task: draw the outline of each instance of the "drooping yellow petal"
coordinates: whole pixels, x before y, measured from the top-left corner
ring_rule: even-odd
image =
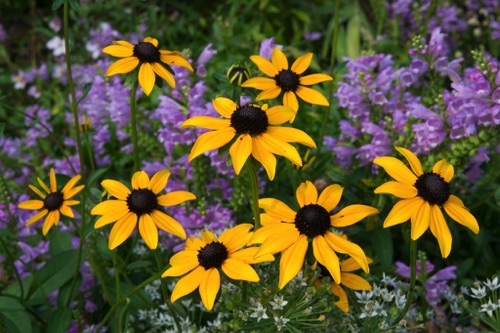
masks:
[[[415,197],[418,193],[417,189],[413,186],[406,184],[394,181],[388,181],[375,189],[373,193],[379,194],[383,193],[387,194],[391,194],[397,197],[402,198],[411,198]]]
[[[33,210],[37,210],[42,208],[43,206],[44,208],[44,201],[40,200],[27,200],[18,204],[18,207],[22,209]]]
[[[139,63],[139,59],[136,57],[129,57],[118,60],[110,65],[106,72],[105,76],[112,76],[118,74],[123,74],[128,73],[135,69]]]
[[[31,217],[29,219],[26,224],[26,226],[29,226],[38,221],[46,215],[47,215],[48,211],[49,210],[45,209],[37,213]]]
[[[443,258],[447,258],[451,250],[452,244],[452,237],[450,231],[441,211],[437,205],[434,205],[431,211],[432,216],[432,220],[430,224],[430,229],[433,235],[437,238],[440,249],[441,254]]]
[[[199,287],[199,291],[201,299],[204,305],[208,311],[212,310],[217,294],[220,288],[220,274],[217,268],[212,268],[202,273],[202,276]]]
[[[285,55],[279,48],[275,47],[274,46],[273,51],[271,58],[272,63],[279,73],[279,71],[286,70],[288,69],[288,63],[287,59]]]
[[[219,242],[223,243],[229,253],[235,252],[240,249],[247,244],[251,237],[252,237],[252,233],[250,231],[253,227],[253,225],[248,223],[244,223],[236,226],[232,228],[225,230],[218,238]]]
[[[340,264],[342,272],[353,271],[360,269],[360,267],[358,263],[352,258],[348,258],[345,260]],[[367,261],[369,265],[370,264],[374,261],[371,258],[367,257]]]
[[[357,244],[353,243],[342,237],[330,231],[327,231],[324,236],[328,243],[334,251],[350,255],[360,266],[365,272],[369,273],[368,261],[364,252]]]
[[[349,307],[348,298],[346,293],[341,286],[333,282],[331,285],[332,286],[331,291],[333,293],[339,297],[338,301],[334,302],[335,305],[341,309],[344,313],[348,313],[349,309]]]
[[[121,183],[117,181],[107,179],[109,180],[102,180],[101,185],[105,188],[108,193],[117,198],[121,200],[126,200],[128,196],[131,192],[130,189]]]
[[[137,190],[138,189],[147,189],[149,184],[149,177],[145,171],[141,170],[134,173],[131,183],[132,183],[132,188]]]
[[[454,168],[452,164],[447,163],[445,159],[442,159],[435,164],[432,170],[435,173],[439,174],[445,181],[449,183],[452,179],[454,175]]]
[[[189,272],[195,268],[199,265],[198,259],[196,255],[194,256],[191,255],[187,256],[184,254],[187,252],[194,252],[192,251],[182,251],[173,256],[182,255],[182,260],[178,260],[175,264],[172,261],[173,257],[171,258],[170,263],[172,266],[163,273],[161,277],[175,277],[183,275]]]
[[[234,171],[238,176],[240,172],[251,153],[253,144],[252,141],[252,137],[248,134],[241,134],[235,141],[231,146],[229,150],[230,155],[232,160]]]
[[[296,142],[307,146],[312,148],[316,148],[316,145],[312,138],[306,133],[298,129],[290,127],[269,126],[266,132],[270,135],[274,136],[274,137],[286,142]]]
[[[36,187],[30,184],[28,185],[30,189],[43,199],[45,199],[46,195],[47,194],[45,194]]]
[[[293,245],[300,238],[300,234],[296,228],[292,225],[288,226],[282,226],[284,227],[281,234],[271,234],[267,236],[259,249],[255,255],[256,258],[260,257],[260,256],[269,254],[273,254],[284,251]],[[268,228],[264,227],[262,228]]]
[[[407,149],[402,147],[395,147],[396,150],[403,155],[410,165],[411,168],[417,177],[418,176],[422,175],[423,173],[422,167],[420,162],[416,155],[414,153]]]
[[[112,250],[124,242],[132,233],[137,223],[137,215],[134,213],[129,213],[124,217],[116,222],[113,226],[110,233],[108,243],[108,249]]]
[[[296,113],[292,108],[284,106],[276,106],[269,108],[266,112],[266,113],[268,117],[268,121],[270,125],[279,125],[289,121],[295,117]],[[272,128],[276,128],[274,127],[268,127],[268,130]]]
[[[162,212],[157,210],[153,210],[150,214],[156,226],[161,229],[178,237],[182,239],[186,239],[186,234],[184,229],[180,223],[171,217]]]
[[[183,122],[180,127],[184,128],[193,126],[213,130],[219,130],[230,127],[230,120],[211,117],[209,116],[197,116],[190,118]]]
[[[248,243],[248,245],[255,244],[260,244],[264,242],[268,237],[275,235],[279,235],[284,232],[286,232],[295,228],[294,224],[290,223],[282,223],[277,219],[278,223],[272,223],[265,226],[256,230],[253,234],[251,238]],[[279,252],[278,250],[274,252]],[[264,214],[268,216],[268,214]],[[294,236],[297,237],[299,236]],[[285,246],[287,245],[282,245]]]
[[[343,285],[350,289],[355,290],[369,290],[372,288],[368,281],[365,279],[355,274],[349,273],[342,273],[342,285]]]
[[[173,290],[171,297],[171,302],[175,302],[179,298],[189,294],[199,287],[201,280],[204,276],[205,268],[199,266],[182,278],[177,282]],[[165,273],[161,277],[166,277]]]
[[[153,71],[166,81],[168,85],[172,88],[176,88],[176,83],[174,78],[170,72],[166,69],[159,63],[151,63],[151,67]]]
[[[303,100],[311,104],[317,105],[328,106],[329,106],[329,103],[327,99],[319,92],[311,88],[309,88],[304,86],[300,86],[296,89],[295,93]]]
[[[290,222],[294,222],[295,220],[296,212],[287,205],[281,201],[277,199],[271,198],[263,198],[259,200],[259,207],[263,209],[272,217],[281,221]]]
[[[45,237],[46,236],[51,227],[59,222],[60,215],[58,210],[53,210],[55,211],[49,211],[47,216],[44,222],[42,229],[42,233]]]
[[[263,91],[257,95],[256,100],[257,101],[259,101],[269,99],[273,99],[277,97],[281,92],[282,91],[281,87],[277,86],[276,87],[269,89]]]
[[[296,96],[294,92],[292,91],[286,91],[283,96],[283,105],[291,108],[295,111],[298,111],[299,107],[299,104]]]
[[[53,168],[52,169],[51,167],[49,176],[50,182],[50,189],[52,193],[57,192],[57,184],[56,179],[55,172]]]
[[[149,214],[143,214],[139,219],[139,224],[138,228],[142,238],[150,249],[156,249],[158,244],[158,231],[156,226],[153,220]]]
[[[173,191],[157,197],[157,201],[159,205],[168,207],[170,206],[174,206],[183,203],[183,202],[196,199],[196,196],[192,193],[188,191]]]
[[[188,157],[189,163],[198,156],[210,150],[216,149],[221,147],[231,141],[235,134],[234,128],[230,127],[225,129],[204,133],[198,137],[194,144]]]
[[[164,190],[169,178],[170,174],[171,174],[169,170],[165,169],[163,169],[154,174],[150,181],[148,185],[148,189],[152,191],[153,193],[157,194]]]
[[[303,265],[304,260],[308,245],[307,236],[305,235],[300,235],[296,241],[282,253],[280,261],[279,288],[281,290],[292,278],[296,276],[301,269]]]
[[[373,163],[382,167],[391,177],[397,181],[410,186],[414,185],[417,179],[416,175],[401,161],[393,157],[387,156],[382,157],[378,157],[373,160]]]
[[[233,259],[239,260],[249,264],[254,264],[264,262],[272,261],[274,260],[274,256],[272,254],[264,255],[258,257],[254,257],[259,249],[258,247],[250,247],[231,253],[229,253],[228,258]]]
[[[353,204],[345,207],[337,213],[331,217],[331,225],[335,227],[344,227],[349,226],[358,222],[368,216],[376,214],[379,212],[376,208],[370,206],[357,204]]]
[[[312,242],[314,255],[318,262],[325,267],[333,278],[336,283],[341,283],[341,272],[340,268],[339,259],[333,250],[328,244],[324,237],[320,235],[313,238]]]
[[[427,202],[425,200],[422,205],[414,217],[411,222],[411,238],[414,240],[418,239],[428,228],[430,223],[432,223],[433,213],[432,215],[431,207],[437,207],[435,208],[439,209],[439,207],[434,205],[432,206]]]
[[[96,215],[104,214],[95,223],[94,228],[100,228],[108,224],[119,220],[123,218],[128,214],[135,214],[130,212],[127,204],[125,201],[113,200],[109,200],[97,205],[94,209],[103,204],[109,202],[113,204],[106,205],[99,207],[99,210],[105,210],[105,208],[109,208],[103,213],[95,213],[91,212],[91,214]]]
[[[59,209],[61,214],[66,216],[70,218],[74,218],[74,214],[73,211],[70,207],[63,204]]]
[[[109,55],[120,58],[131,57],[133,56],[133,48],[127,47],[129,46],[117,45],[111,45],[102,49],[102,52]]]
[[[296,148],[293,146],[267,133],[263,133],[258,137],[262,140],[258,141],[263,145],[264,148],[268,150],[274,154],[279,155],[285,157],[291,161],[298,166],[302,166],[302,160]]]
[[[343,191],[343,187],[337,184],[333,184],[323,189],[323,190],[319,196],[317,203],[318,204],[325,208],[326,211],[329,212],[333,210],[338,204],[341,198]]]
[[[252,55],[251,57],[250,55],[250,60],[258,67],[261,72],[270,77],[272,77],[276,76],[279,72],[278,70],[270,61],[263,57],[258,55]],[[242,87],[253,87],[247,84],[250,84],[248,82],[252,79],[245,81],[242,85]]]
[[[252,156],[258,161],[262,164],[268,176],[271,181],[274,179],[275,175],[277,160],[276,162],[276,157],[263,146],[259,137],[254,137],[252,140]]]
[[[294,63],[292,64],[291,71],[292,71],[299,75],[306,71],[309,67],[311,63],[313,57],[313,53],[308,53],[303,55],[296,59]]]
[[[463,204],[460,199],[453,195],[449,195],[451,196],[443,206],[447,214],[454,220],[460,224],[468,228],[477,235],[479,231],[479,227],[478,223],[476,219],[467,209],[463,207]],[[455,198],[459,200],[457,205]],[[462,205],[459,204],[462,203]]]
[[[387,216],[383,224],[384,228],[392,227],[393,226],[405,222],[409,219],[416,214],[416,213],[420,208],[424,202],[422,198],[418,197],[413,197],[415,198],[405,199],[400,201],[395,204]]]
[[[156,78],[155,76],[155,72],[154,72],[150,63],[143,63],[140,67],[138,77],[139,83],[144,92],[147,96],[149,96],[154,86]]]
[[[238,106],[235,102],[227,98],[220,97],[215,99],[212,102],[214,108],[219,114],[225,118],[230,119],[232,115],[236,110]]]
[[[325,74],[311,74],[309,75],[303,76],[299,78],[299,83],[300,85],[304,85],[306,86],[316,84],[322,82],[328,81],[332,81],[334,79],[330,76]]]
[[[301,183],[297,189],[296,190],[296,197],[300,207],[311,204],[316,204],[317,202],[318,197],[318,193],[316,188],[313,183],[309,181],[304,181],[306,182]]]
[[[253,282],[258,282],[260,279],[256,271],[248,264],[242,261],[228,258],[222,264],[222,269],[226,275],[232,279],[237,280],[243,280]]]
[[[191,72],[193,72],[193,69],[191,65],[184,57],[175,54],[179,54],[180,53],[175,53],[168,51],[160,50],[160,61],[169,65],[179,66],[185,68]]]

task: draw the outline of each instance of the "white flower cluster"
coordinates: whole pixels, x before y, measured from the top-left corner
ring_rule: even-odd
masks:
[[[485,312],[490,317],[499,317],[500,301],[499,296],[497,291],[500,287],[499,279],[496,275],[492,280],[488,279],[482,282],[478,281],[474,282],[474,287],[470,287],[470,297],[480,300],[480,307],[479,312]]]

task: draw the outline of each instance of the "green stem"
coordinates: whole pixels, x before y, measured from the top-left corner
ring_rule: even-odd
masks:
[[[259,197],[259,187],[257,171],[253,163],[253,159],[249,158],[246,163],[246,167],[251,185],[252,195],[251,203],[252,209],[254,216],[254,231],[260,228],[261,225],[260,220]]]
[[[173,317],[178,333],[182,333],[181,327],[177,317],[177,314],[170,301],[168,295],[168,291],[164,279],[160,278],[160,282],[161,286],[162,294],[164,298],[165,303],[167,306],[171,315]],[[158,249],[154,249],[156,250],[153,250],[158,268],[160,272],[164,272],[165,268],[162,263],[162,260],[160,252]]]
[[[24,290],[22,280],[16,267],[12,256],[8,248],[1,237],[0,238],[0,243],[4,249],[7,259],[9,263],[12,267],[18,281],[20,287],[21,299],[22,300],[24,300]]]
[[[405,306],[396,319],[394,320],[393,325],[398,325],[401,320],[403,320],[408,311],[412,304],[415,292],[416,276],[417,249],[416,245],[417,241],[410,238],[410,285],[407,300]]]
[[[64,33],[65,53],[66,66],[67,70],[68,84],[70,89],[71,99],[71,109],[73,114],[77,147],[78,152],[79,156],[80,166],[80,174],[83,180],[85,179],[84,172],[84,162],[80,130],[77,102],[76,96],[75,89],[72,76],[69,43],[69,38],[68,34],[69,30],[69,23],[68,25],[69,17],[69,1],[64,1],[63,29]]]
[[[115,304],[119,304],[121,302],[120,297],[121,297],[120,288],[120,279],[119,274],[120,274],[117,262],[117,256],[116,251],[118,250],[113,250],[112,253],[113,264],[114,268],[115,282],[115,287],[116,295]],[[120,333],[120,317],[119,312],[120,308],[118,306],[115,310],[115,320],[116,332]]]
[[[139,156],[138,139],[137,135],[136,112],[136,94],[138,86],[138,80],[135,80],[132,87],[130,94],[130,121],[131,125],[132,137],[134,153],[134,172],[139,170]]]
[[[71,302],[73,292],[76,285],[76,283],[81,264],[83,248],[83,242],[82,238],[83,236],[83,232],[79,232],[80,236],[79,248],[78,249],[77,263],[75,272],[72,279],[69,295],[65,306],[69,308],[70,300]],[[74,226],[77,227],[75,222],[74,219],[71,219]]]

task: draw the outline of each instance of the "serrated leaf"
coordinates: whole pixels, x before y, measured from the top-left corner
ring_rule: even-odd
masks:
[[[55,11],[64,4],[65,0],[54,0],[52,4],[52,10]]]

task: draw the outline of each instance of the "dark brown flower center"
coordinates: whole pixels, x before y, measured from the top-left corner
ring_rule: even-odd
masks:
[[[221,243],[217,241],[212,242],[203,247],[198,251],[198,256],[197,256],[199,264],[207,270],[211,268],[217,268],[221,267],[222,263],[228,258],[228,252],[226,246]]]
[[[62,193],[60,192],[52,192],[45,197],[44,202],[44,208],[45,208],[50,211],[58,210],[62,205],[64,201],[64,197]]]
[[[245,105],[236,109],[236,111],[232,113],[231,118],[230,125],[235,129],[237,133],[242,134],[248,134],[254,137],[266,132],[267,128],[269,124],[268,119],[267,113],[259,107],[254,105]]]
[[[290,70],[282,70],[275,76],[276,84],[280,87],[281,87],[283,91],[296,91],[299,85],[299,75],[294,72]]]
[[[128,196],[126,201],[128,205],[130,211],[140,216],[144,214],[148,214],[157,208],[158,204],[157,198],[155,194],[151,190],[147,189],[139,189],[137,190],[133,190],[131,194]]]
[[[160,62],[160,54],[159,49],[149,42],[139,42],[139,43],[135,45],[133,51],[133,55],[138,58],[141,62],[146,63],[153,63]]]
[[[330,227],[330,218],[329,214],[323,206],[316,204],[309,204],[302,207],[297,213],[295,219],[295,226],[299,231],[300,233],[305,235],[309,238],[313,238],[320,235],[324,235],[328,231]]]
[[[250,74],[246,68],[239,66],[233,66],[227,71],[227,76],[231,84],[239,86],[240,85],[244,82],[250,78]]]
[[[433,172],[426,172],[419,176],[414,185],[418,192],[418,195],[430,204],[433,205],[437,205],[441,206],[447,201],[450,195],[450,188],[449,183],[444,180],[440,175]]]

